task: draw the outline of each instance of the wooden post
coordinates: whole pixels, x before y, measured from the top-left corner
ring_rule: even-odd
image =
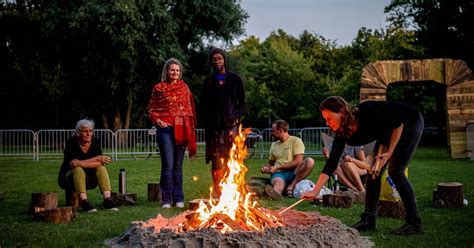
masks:
[[[79,207],[79,197],[77,193],[73,190],[69,189],[66,189],[65,192],[65,201],[66,206]]]
[[[148,201],[161,201],[161,194],[159,184],[159,183],[154,182],[156,183],[148,183]]]
[[[49,209],[56,208],[58,204],[58,197],[57,192],[43,192],[39,193],[32,193],[32,195],[30,207],[29,212],[30,214],[34,214],[35,210],[35,207],[43,208],[45,209]]]
[[[433,202],[435,207],[456,208],[462,208],[463,206],[464,195],[463,190],[463,185],[458,182],[442,182],[437,184],[437,190],[433,192]]]

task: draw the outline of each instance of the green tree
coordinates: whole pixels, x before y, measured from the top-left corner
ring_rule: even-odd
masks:
[[[473,68],[474,64],[474,1],[470,0],[432,0],[428,1],[424,0],[414,0],[408,1],[398,0],[394,0],[385,8],[385,12],[390,14],[388,20],[395,26],[409,30],[413,30],[415,35],[417,44],[427,48],[426,55],[432,58],[437,57],[446,57],[464,60]]]
[[[10,4],[2,3],[2,27],[14,23],[12,30],[18,27],[20,18],[13,18],[16,9],[27,13],[22,16],[28,20],[32,12],[39,13],[40,17],[29,23],[29,27],[36,28],[36,35],[43,40],[44,47],[37,44],[31,44],[38,52],[37,60],[39,65],[48,65],[49,73],[35,73],[39,79],[33,83],[37,86],[42,79],[49,80],[53,79],[66,85],[62,94],[67,101],[54,103],[74,112],[71,117],[75,120],[79,117],[93,117],[100,119],[104,128],[116,129],[132,127],[143,117],[152,85],[160,78],[162,65],[167,58],[174,57],[179,59],[186,65],[195,52],[205,46],[205,42],[214,39],[228,42],[243,33],[243,25],[247,16],[240,6],[239,2],[234,0],[216,1],[159,1],[121,0],[109,2],[93,0],[85,1],[18,2]],[[2,47],[5,51],[14,50],[9,58],[13,61],[18,61],[24,69],[28,67],[18,55],[24,46],[20,37],[15,44],[9,44],[9,48]],[[52,82],[48,82],[49,92],[52,93]],[[26,84],[25,80],[18,80]],[[33,75],[28,72],[24,75]]]

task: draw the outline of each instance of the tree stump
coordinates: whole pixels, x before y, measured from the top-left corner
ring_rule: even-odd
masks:
[[[126,193],[124,194],[115,192],[111,192],[111,197],[114,202],[119,206],[126,205],[136,205],[137,201],[137,194],[135,193]]]
[[[443,208],[462,208],[463,206],[464,195],[463,190],[463,185],[458,182],[442,182],[437,184],[437,188],[433,192],[433,203],[434,207]]]
[[[37,207],[35,207],[35,212],[33,216],[34,221],[40,221],[56,223],[66,223],[71,221],[75,219],[76,215],[76,207],[72,207],[54,208],[48,209]]]
[[[264,188],[266,185],[271,184],[271,179],[266,177],[251,177],[250,181],[249,186],[259,186]]]
[[[406,214],[405,208],[404,207],[403,202],[399,201],[392,201],[380,200],[377,207],[378,216],[380,217],[399,218],[405,218]]]
[[[65,202],[66,206],[79,207],[79,197],[77,193],[73,190],[69,189],[66,189],[65,192]]]
[[[352,199],[350,196],[342,195],[338,192],[335,193],[337,194],[329,194],[323,195],[323,206],[327,206],[339,208],[348,208],[352,206]]]
[[[341,193],[339,194],[343,195],[348,196],[352,198],[352,202],[355,203],[365,203],[365,192],[363,192],[347,190],[348,191],[341,191]]]
[[[159,183],[154,182],[156,183],[148,183],[148,201],[156,201],[160,202],[161,200],[161,194],[159,184]]]
[[[32,193],[32,195],[30,207],[29,211],[30,215],[35,213],[35,207],[37,207],[45,209],[49,209],[56,208],[58,204],[58,196],[57,192],[43,192],[39,193]]]

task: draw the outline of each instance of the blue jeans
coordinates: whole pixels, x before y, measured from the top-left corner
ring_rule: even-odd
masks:
[[[418,214],[414,192],[410,182],[406,176],[405,171],[417,148],[421,137],[424,126],[424,119],[420,114],[417,122],[412,126],[404,127],[400,140],[395,148],[391,158],[387,164],[379,174],[382,175],[384,169],[388,166],[388,174],[393,181],[402,201],[406,211],[406,219],[418,218]],[[367,180],[366,196],[365,209],[365,213],[375,217],[381,189],[381,175],[374,179],[372,179],[370,175]]]
[[[162,204],[170,204],[180,202],[184,202],[183,181],[183,170],[182,168],[185,150],[185,145],[176,145],[174,141],[174,131],[173,127],[159,128],[158,126],[157,131],[157,140],[160,151],[162,165],[160,181],[160,188],[162,196]]]

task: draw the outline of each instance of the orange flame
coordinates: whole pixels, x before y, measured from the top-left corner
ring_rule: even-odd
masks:
[[[229,153],[229,159],[227,165],[227,172],[220,183],[221,195],[219,199],[213,200],[211,195],[208,205],[201,201],[198,209],[194,212],[197,214],[196,218],[199,223],[199,227],[203,227],[216,216],[223,216],[230,219],[234,225],[227,223],[221,219],[209,226],[212,227],[222,226],[221,231],[223,233],[234,230],[236,226],[245,230],[249,230],[262,231],[271,221],[273,226],[283,226],[282,222],[276,217],[270,214],[266,214],[257,209],[258,203],[252,200],[252,195],[245,185],[245,175],[248,170],[244,164],[244,160],[247,155],[247,150],[245,143],[247,135],[252,131],[249,127],[242,132],[242,127],[239,125],[239,132],[236,136],[232,148]]]

